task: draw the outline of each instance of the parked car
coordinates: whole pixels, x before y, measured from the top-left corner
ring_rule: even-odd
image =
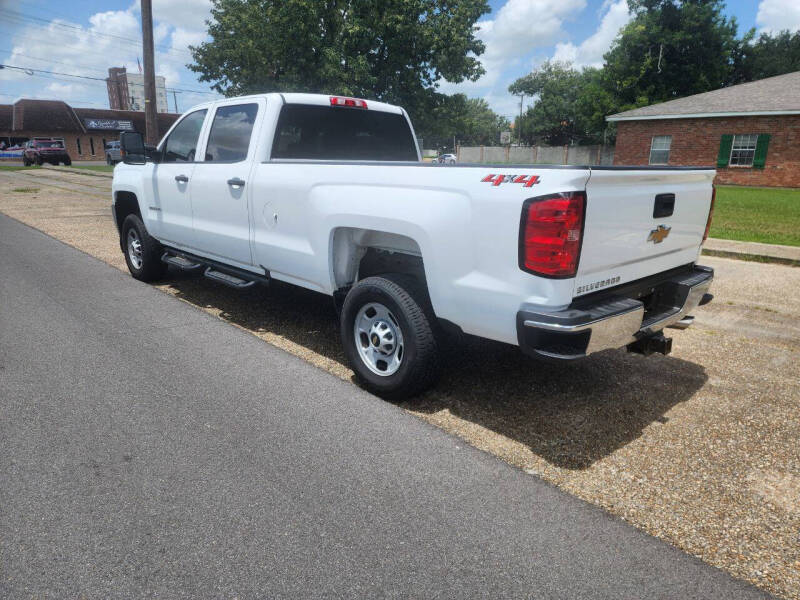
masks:
[[[455,164],[457,160],[456,154],[441,154],[435,161],[442,164]]]
[[[62,161],[66,165],[71,165],[71,160],[64,145],[63,141],[59,140],[45,139],[35,139],[25,143],[22,159],[24,166],[31,166],[32,164],[41,165],[46,162],[55,165]]]
[[[120,143],[118,140],[108,142],[105,147],[106,161],[108,165],[114,165],[121,161],[122,159],[120,148]]]
[[[113,171],[112,209],[127,265],[134,278],[149,282],[164,277],[167,265],[198,273],[239,290],[275,279],[332,296],[340,317],[340,336],[351,366],[366,388],[384,397],[401,398],[418,394],[435,381],[444,334],[461,332],[515,345],[534,358],[566,363],[605,349],[624,348],[644,354],[670,352],[671,340],[662,334],[665,326],[687,327],[694,309],[711,300],[712,269],[696,264],[712,218],[714,169],[662,167],[488,166],[462,165],[445,170],[422,163],[411,123],[404,109],[379,102],[333,96],[288,93],[256,95],[201,104],[184,113],[156,147],[145,147],[140,133],[122,133],[123,163]]]

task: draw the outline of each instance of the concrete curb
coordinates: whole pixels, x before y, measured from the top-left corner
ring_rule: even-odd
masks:
[[[800,266],[800,247],[777,245],[752,242],[746,242],[709,238],[704,245],[702,253],[704,255],[750,261],[780,264],[791,266]]]

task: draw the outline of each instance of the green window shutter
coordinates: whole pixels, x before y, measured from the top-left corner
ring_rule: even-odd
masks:
[[[727,134],[721,135],[721,140],[717,163],[717,167],[727,167],[729,162],[730,155],[732,147],[733,135]]]
[[[756,168],[763,169],[765,165],[768,147],[771,135],[767,134],[760,134],[757,139],[756,149],[754,154],[753,167]]]

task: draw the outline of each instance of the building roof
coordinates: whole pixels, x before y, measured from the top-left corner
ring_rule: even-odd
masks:
[[[52,131],[83,131],[81,124],[71,107],[63,101],[22,99],[14,103],[13,108],[12,127],[14,131],[45,129]],[[47,123],[47,127],[39,127],[43,123]]]
[[[12,126],[13,105],[0,105],[0,131],[10,131]]]
[[[800,114],[800,71],[715,90],[619,113],[607,117],[607,121],[624,121],[716,117]]]
[[[74,108],[62,101],[27,99],[20,99],[12,105],[0,105],[0,132],[28,131],[85,133],[89,130],[86,123],[86,119],[96,119],[131,122],[135,130],[143,133],[145,129],[145,116],[143,111],[127,111],[107,109],[81,108]],[[160,134],[164,134],[180,115],[173,113],[157,113]]]

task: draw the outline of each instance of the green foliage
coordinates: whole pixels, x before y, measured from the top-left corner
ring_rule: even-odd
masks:
[[[523,116],[521,126],[518,119],[515,127],[521,127],[523,142],[557,145],[576,143],[601,143],[608,138],[609,131],[604,117],[616,108],[615,99],[604,86],[602,70],[590,68],[579,71],[569,64],[556,61],[547,61],[537,69],[514,82],[509,88],[510,93],[517,95],[537,96],[537,101]]]
[[[227,96],[276,91],[288,92],[331,93],[378,99],[404,106],[423,130],[430,122],[429,113],[447,102],[435,89],[435,82],[441,78],[454,82],[477,79],[484,71],[477,57],[484,51],[483,43],[475,37],[475,22],[490,9],[486,0],[214,0],[208,32],[211,40],[191,48],[195,62],[188,67],[201,75],[199,80],[211,82],[213,88]]]
[[[783,31],[774,35],[763,33],[755,40],[755,30],[749,30],[742,39],[739,48],[734,57],[734,69],[729,83],[734,84],[757,80],[800,70],[800,32]]]
[[[450,108],[449,129],[459,132],[459,143],[467,145],[485,145],[498,144],[501,131],[510,129],[509,119],[498,115],[491,109],[486,101],[482,99],[468,98],[462,94],[458,94],[451,97]]]
[[[620,32],[611,49],[605,55],[604,77],[608,90],[613,93],[622,109],[656,103],[720,88],[728,83],[733,71],[734,58],[739,48],[736,19],[726,19],[723,13],[724,3],[720,0],[627,0],[634,17]]]

